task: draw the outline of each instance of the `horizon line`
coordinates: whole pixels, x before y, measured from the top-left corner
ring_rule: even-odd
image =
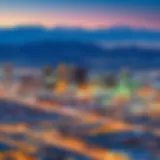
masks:
[[[119,25],[105,26],[107,27],[103,26],[104,27],[100,26],[92,27],[76,26],[62,25],[49,26],[51,27],[40,24],[16,24],[18,25],[8,26],[1,26],[0,24],[0,29],[12,29],[19,28],[34,27],[41,28],[47,30],[52,30],[57,28],[68,29],[76,29],[89,30],[93,31],[91,30],[95,31],[93,30],[102,30],[106,29],[104,30],[108,29],[106,30],[113,29],[124,28],[136,30],[141,30],[152,31],[157,32],[155,31],[160,31],[160,28],[154,29],[155,28],[143,27],[137,27],[129,25]]]

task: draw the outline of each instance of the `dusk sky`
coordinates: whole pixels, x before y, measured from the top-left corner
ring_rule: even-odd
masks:
[[[10,27],[20,25],[42,25],[46,27],[64,26],[68,26],[89,28],[96,28],[116,26],[129,26],[137,28],[160,29],[160,22],[159,18],[160,12],[160,0],[0,0],[0,27]]]

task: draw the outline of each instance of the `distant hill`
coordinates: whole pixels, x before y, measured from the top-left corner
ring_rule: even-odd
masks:
[[[76,28],[58,27],[50,29],[47,29],[43,27],[37,26],[20,26],[22,27],[8,28],[0,28],[0,44],[22,44],[40,41],[72,41],[93,42],[140,42],[155,43],[160,42],[160,30],[156,30],[136,29],[128,27],[113,27],[109,28],[97,29],[89,30],[81,28]]]
[[[130,47],[125,47],[103,48],[97,45],[90,43],[74,41],[42,41],[40,42],[31,43],[20,45],[0,45],[0,63],[11,62],[17,65],[26,66],[42,66],[46,64],[56,65],[61,62],[64,62],[70,64],[74,64],[82,66],[85,66],[89,68],[93,67],[94,68],[103,67],[101,68],[117,69],[124,66],[129,66],[133,68],[160,68],[160,49],[147,49],[134,46]]]

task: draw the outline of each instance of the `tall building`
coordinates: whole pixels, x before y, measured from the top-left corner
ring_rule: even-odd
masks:
[[[55,76],[54,71],[52,67],[48,66],[46,66],[43,70],[43,75],[42,76],[44,88],[49,89],[53,89],[54,86],[56,82],[56,74]]]
[[[60,80],[67,80],[68,79],[67,70],[68,69],[66,65],[64,64],[60,64],[57,68],[57,73]]]
[[[113,99],[116,104],[120,104],[120,103],[124,104],[125,103],[130,99],[133,92],[133,84],[131,79],[130,72],[127,70],[123,70],[121,74],[121,76],[119,80],[119,82],[114,88],[112,94]]]
[[[76,68],[73,66],[69,66],[67,70],[68,81],[70,84],[73,83],[71,84],[75,83],[75,74]]]
[[[86,82],[87,78],[87,70],[83,68],[76,68],[75,75],[75,80],[77,84],[82,84]]]
[[[5,66],[4,64],[3,73],[3,79],[5,84],[10,84],[13,78],[13,68],[11,64],[6,64]]]

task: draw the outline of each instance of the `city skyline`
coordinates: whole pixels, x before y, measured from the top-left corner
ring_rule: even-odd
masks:
[[[114,26],[127,26],[135,28],[150,29],[155,30],[160,29],[159,15],[160,11],[160,2],[156,0],[151,0],[153,1],[148,0],[144,1],[133,0],[129,1],[125,0],[117,1],[119,0],[84,0],[79,1],[77,0],[67,0],[69,1],[61,0],[26,0],[28,1],[20,0],[0,0],[0,27],[11,27],[23,25],[40,25],[45,27],[50,28],[58,26],[75,27],[80,27],[89,29],[98,28],[108,28]]]

